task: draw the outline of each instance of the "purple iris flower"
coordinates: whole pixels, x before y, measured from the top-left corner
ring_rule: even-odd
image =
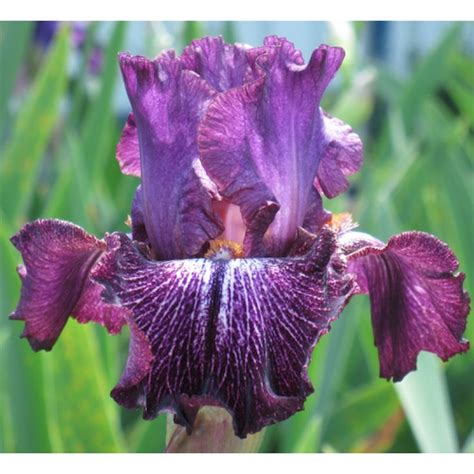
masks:
[[[243,438],[302,409],[305,399],[313,390],[306,371],[313,348],[355,293],[364,293],[370,296],[374,336],[379,355],[381,377],[398,381],[415,368],[419,351],[431,351],[444,360],[469,348],[469,343],[462,338],[469,309],[469,297],[463,290],[463,274],[457,274],[458,262],[448,246],[429,234],[409,231],[393,237],[385,244],[366,234],[355,232],[348,216],[333,216],[322,207],[322,194],[331,199],[349,188],[346,177],[361,168],[363,149],[361,141],[349,126],[320,109],[321,97],[345,57],[343,49],[324,45],[314,51],[307,66],[291,42],[271,36],[259,48],[226,44],[221,37],[194,40],[179,57],[167,51],[154,60],[120,53],[119,61],[132,109],[116,152],[123,173],[141,177],[131,210],[132,235],[115,232],[100,240],[71,223],[42,219],[26,225],[11,239],[25,261],[19,272],[23,282],[21,298],[12,318],[25,321],[25,334],[34,350],[51,349],[71,314],[80,322],[96,321],[115,334],[127,323],[130,330],[129,356],[122,377],[110,395],[125,408],[142,407],[145,420],[165,411],[174,413],[176,422],[191,428],[201,405],[221,405],[232,415],[235,433]]]
[[[33,40],[35,44],[45,51],[49,49],[55,37],[63,22],[55,21],[38,21],[35,25]],[[72,43],[75,48],[80,51],[84,49],[86,38],[86,29],[87,25],[81,22],[72,22]],[[94,75],[99,74],[102,68],[103,60],[103,49],[99,46],[94,46],[90,55],[88,66],[89,72]]]
[[[34,42],[43,49],[45,50],[49,48],[59,27],[59,21],[39,21],[35,23],[34,36]]]

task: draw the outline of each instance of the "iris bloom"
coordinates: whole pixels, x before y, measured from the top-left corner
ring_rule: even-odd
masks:
[[[470,301],[463,289],[463,274],[457,274],[458,261],[446,244],[423,232],[405,232],[384,243],[366,234],[355,232],[349,218],[333,216],[322,208],[322,194],[331,199],[348,188],[347,176],[361,168],[363,148],[360,138],[345,124],[320,108],[321,96],[341,64],[345,53],[340,47],[319,46],[305,66],[301,53],[287,40],[271,36],[259,48],[225,44],[222,38],[203,38],[186,47],[181,57],[167,51],[153,60],[120,53],[119,62],[132,109],[119,144],[117,156],[123,173],[141,177],[131,210],[132,235],[115,232],[100,240],[73,224],[56,220],[40,220],[27,224],[11,239],[25,261],[19,270],[23,283],[20,301],[12,318],[25,321],[24,334],[34,350],[51,349],[71,314],[80,322],[96,321],[115,334],[127,323],[130,330],[129,357],[121,378],[110,395],[125,408],[142,407],[144,419],[152,419],[163,411],[174,413],[176,422],[190,428],[201,405],[221,405],[232,415],[235,433],[242,438],[299,411],[313,389],[306,372],[312,350],[354,294],[363,293],[370,296],[374,336],[380,359],[380,376],[398,381],[415,368],[419,351],[431,351],[444,360],[469,348],[463,337]]]

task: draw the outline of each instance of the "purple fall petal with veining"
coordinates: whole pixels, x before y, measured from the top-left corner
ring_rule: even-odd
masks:
[[[57,220],[38,220],[24,226],[11,240],[23,257],[24,264],[19,271],[22,282],[21,298],[11,318],[26,322],[23,336],[27,338],[34,350],[51,349],[65,325],[69,316],[73,315],[79,322],[96,322],[106,327],[111,334],[119,333],[125,322],[124,316],[126,311],[122,308],[104,303],[101,298],[102,288],[88,277],[91,270],[101,257],[105,249],[105,242],[99,240],[73,224]]]
[[[254,80],[218,95],[209,108],[199,128],[199,144],[201,160],[208,174],[217,184],[221,195],[240,206],[243,218],[247,226],[246,251],[248,255],[263,255],[282,256],[287,252],[298,228],[304,224],[308,211],[315,222],[312,228],[321,228],[328,216],[323,211],[321,201],[313,186],[321,160],[340,159],[334,167],[337,181],[340,174],[358,168],[361,157],[361,146],[353,146],[357,139],[355,134],[350,134],[350,140],[343,137],[348,127],[341,122],[337,124],[343,131],[339,130],[334,122],[327,126],[328,121],[319,106],[324,91],[343,60],[344,50],[323,45],[314,51],[308,65],[304,65],[301,54],[287,40],[268,36],[263,47],[247,51],[253,62]],[[344,166],[344,171],[339,170],[338,165]]]
[[[444,360],[470,347],[463,337],[470,301],[463,289],[463,275],[455,273],[459,264],[447,246],[431,235],[411,231],[391,238],[387,245],[369,235],[351,231],[355,225],[347,214],[335,216],[324,210],[322,195],[332,198],[348,189],[348,177],[362,165],[363,143],[349,126],[320,109],[321,97],[345,56],[342,49],[323,45],[315,50],[306,66],[301,53],[288,40],[270,35],[259,48],[226,44],[222,38],[203,38],[192,42],[179,57],[169,50],[153,60],[122,53],[118,59],[132,107],[115,155],[123,173],[140,178],[130,211],[131,236],[114,232],[101,241],[73,224],[56,220],[40,220],[27,225],[11,239],[25,261],[17,270],[23,283],[20,301],[11,318],[25,321],[25,334],[34,350],[51,349],[71,314],[80,322],[97,321],[114,334],[126,323],[131,333],[126,368],[110,396],[127,409],[142,407],[144,418],[150,419],[165,411],[175,413],[175,421],[191,430],[202,405],[221,406],[232,415],[234,432],[242,438],[301,410],[305,400],[313,389],[306,372],[313,348],[355,292],[370,294],[375,339],[381,364],[381,376],[397,381],[414,368],[420,350],[432,351]]]
[[[221,405],[233,415],[236,435],[243,437],[259,430],[264,426],[284,419],[303,407],[303,402],[312,389],[306,371],[312,349],[320,336],[328,332],[331,322],[336,319],[352,291],[352,281],[344,271],[344,263],[336,252],[334,235],[327,227],[318,236],[306,255],[287,259],[194,259],[157,262],[146,259],[124,234],[114,234],[107,239],[110,250],[94,272],[94,278],[107,288],[131,314],[140,345],[132,342],[131,350],[147,353],[150,346],[153,359],[149,373],[132,383],[125,374],[119,387],[113,390],[114,399],[128,407],[133,401],[144,409],[144,418],[153,418],[163,411],[174,411],[178,423],[192,427],[196,409],[201,403]]]
[[[418,353],[423,350],[435,353],[445,361],[454,355],[468,350],[469,344],[462,336],[466,326],[466,321],[469,310],[469,297],[463,289],[464,274],[455,274],[458,268],[458,261],[447,245],[431,235],[420,232],[406,232],[392,237],[386,245],[365,234],[349,232],[341,238],[340,244],[348,255],[349,262],[348,269],[356,275],[360,292],[369,294],[371,303],[372,319],[375,341],[379,353],[381,377],[397,381],[402,380],[405,375],[416,368],[416,361]]]

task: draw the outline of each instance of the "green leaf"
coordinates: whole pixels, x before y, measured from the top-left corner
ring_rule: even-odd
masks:
[[[354,74],[351,79],[350,86],[344,90],[338,95],[337,102],[331,107],[329,111],[331,115],[340,119],[349,124],[352,128],[356,130],[367,122],[373,110],[374,102],[374,98],[371,91],[375,77],[375,70],[368,68]]]
[[[231,21],[225,21],[222,28],[222,34],[226,42],[231,44],[237,42],[235,31],[235,23]]]
[[[462,452],[467,453],[474,453],[474,429],[473,429],[468,437],[465,442],[463,447]]]
[[[97,31],[100,24],[99,22],[91,22],[87,25],[85,40],[84,42],[77,75],[74,82],[71,93],[72,97],[71,102],[71,111],[68,120],[71,125],[75,129],[81,125],[80,119],[85,105],[86,105],[89,66],[92,54],[94,54],[94,49]]]
[[[0,56],[2,65],[0,79],[0,132],[3,131],[3,126],[8,116],[8,102],[13,94],[15,83],[30,39],[33,22],[0,22]]]
[[[322,417],[317,417],[312,420],[310,420],[302,426],[303,430],[300,435],[297,439],[292,452],[299,453],[310,453],[314,452],[319,440],[321,437],[320,429],[321,431]]]
[[[374,381],[360,389],[354,389],[346,393],[331,417],[331,421],[327,429],[325,440],[340,452],[344,452],[374,450],[372,444],[381,443],[377,450],[384,450],[390,446],[390,440],[377,439],[378,433],[388,421],[399,425],[403,418],[403,414],[399,411],[399,403],[392,385],[380,379]],[[394,426],[390,438],[394,439],[398,427]]]
[[[0,199],[6,218],[10,220],[15,219],[15,225],[24,220],[35,186],[38,168],[44,153],[49,142],[58,118],[58,109],[65,89],[67,77],[67,62],[69,50],[69,30],[65,28],[58,33],[56,40],[27,97],[16,121],[13,135],[6,148],[0,168]]]
[[[90,173],[91,178],[97,179],[103,173],[104,161],[112,158],[107,152],[108,140],[108,133],[104,132],[110,129],[112,121],[112,101],[114,94],[116,81],[119,76],[119,70],[117,56],[121,49],[126,29],[127,22],[117,22],[114,27],[111,36],[104,53],[104,62],[101,74],[101,79],[99,92],[94,99],[85,116],[81,137],[82,150],[84,161]]]
[[[70,320],[51,352],[45,355],[43,359],[47,392],[47,402],[49,427],[54,452],[120,452],[124,450],[118,416],[118,407],[109,395],[111,387],[106,383],[106,376],[102,365],[94,328],[89,325],[82,325],[73,320]]]
[[[436,88],[442,85],[449,74],[450,68],[448,67],[451,56],[458,50],[461,27],[456,23],[447,33],[442,39],[437,47],[427,56],[420,63],[410,78],[409,82],[403,91],[401,98],[401,108],[403,112],[403,117],[407,127],[411,127],[414,123],[419,114],[420,108],[420,103],[435,92]]]
[[[457,106],[461,111],[469,120],[471,124],[474,124],[474,93],[473,88],[465,85],[459,81],[457,81],[453,78],[454,79],[448,82],[447,87]],[[474,61],[472,65],[474,71]]]
[[[155,419],[150,421],[138,420],[131,436],[130,444],[132,452],[141,453],[163,453],[166,446],[166,440],[167,418],[165,414],[162,414]]]
[[[458,452],[459,449],[445,378],[439,362],[435,355],[422,352],[418,355],[417,371],[408,374],[402,382],[397,383],[395,387],[402,403],[412,431],[421,450],[427,453],[442,452],[446,453],[453,452]]]
[[[0,273],[0,389],[2,393],[0,399],[2,414],[1,421],[4,449],[13,452],[49,452],[51,447],[47,426],[48,426],[44,400],[44,385],[41,366],[41,354],[34,353],[27,342],[19,338],[23,323],[8,320],[7,315],[11,313],[17,302],[19,294],[20,280],[16,272],[16,265],[20,262],[20,258],[8,238],[14,233],[7,227],[4,218],[0,215]]]
[[[314,360],[309,367],[310,378],[315,388],[315,394],[306,401],[304,412],[296,414],[289,420],[285,434],[285,452],[292,452],[296,449],[300,452],[319,452],[325,438],[325,432],[333,409],[337,401],[337,394],[344,376],[344,372],[351,352],[357,321],[353,314],[354,308],[351,304],[352,307],[346,308],[340,318],[334,323],[330,333],[323,340],[318,343],[313,356]]]
[[[190,43],[194,40],[204,36],[204,28],[202,23],[198,21],[188,21],[184,23],[184,29],[182,34],[184,45],[186,45]]]

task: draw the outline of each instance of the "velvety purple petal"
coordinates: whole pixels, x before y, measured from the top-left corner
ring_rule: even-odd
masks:
[[[214,97],[215,91],[193,72],[183,69],[182,64],[171,55],[163,55],[153,61],[145,58],[120,54],[120,65],[137,127],[140,146],[144,220],[148,237],[157,256],[161,259],[184,258],[200,254],[209,240],[214,238],[222,232],[222,224],[212,210],[211,196],[193,167],[198,158],[197,137],[198,123],[210,100]]]
[[[140,332],[139,338],[146,347],[151,347],[153,360],[148,374],[138,376],[133,384],[120,384],[113,394],[118,402],[128,407],[135,405],[143,406],[145,419],[153,418],[163,411],[175,412],[175,421],[191,429],[198,409],[203,405],[221,405],[233,415],[235,433],[242,437],[259,430],[264,426],[284,419],[303,407],[304,399],[313,391],[306,372],[312,350],[319,337],[327,332],[350,296],[353,283],[335,249],[335,235],[326,227],[318,236],[305,256],[285,259],[236,259],[230,260],[194,259],[159,262],[147,260],[123,234],[114,234],[108,237],[109,251],[95,270],[94,278],[106,287],[106,294],[126,307]],[[131,380],[131,374],[124,376],[127,381]]]
[[[332,214],[324,209],[322,200],[321,196],[313,186],[309,191],[307,207],[303,222],[302,227],[308,231],[315,234],[321,229],[323,225],[327,224],[331,219]]]
[[[138,132],[133,114],[130,113],[121,135],[120,140],[117,146],[116,156],[123,174],[132,176],[141,177],[140,161],[140,154],[138,138]]]
[[[435,353],[444,360],[469,348],[469,343],[462,338],[466,325],[466,319],[469,312],[469,296],[463,289],[464,274],[455,274],[458,267],[457,259],[447,245],[431,235],[419,232],[408,232],[393,236],[386,246],[367,235],[356,232],[349,232],[341,237],[341,245],[349,255],[349,271],[355,273],[360,291],[370,295],[375,343],[378,349],[381,368],[380,373],[382,377],[399,381],[409,372],[416,369],[416,361],[418,353],[423,350]]]
[[[133,319],[129,318],[128,321],[130,333],[129,353],[126,365],[120,380],[111,392],[111,396],[119,403],[123,406],[129,409],[145,406],[146,401],[146,394],[144,387],[147,382],[146,378],[148,377],[152,366],[153,358],[152,349],[146,335],[139,328]]]
[[[131,212],[132,234],[133,239],[144,243],[149,244],[149,241],[146,230],[144,214],[144,208],[142,187],[140,184],[137,188],[133,199]]]
[[[209,84],[218,91],[224,91],[243,84],[249,71],[249,67],[246,52],[249,48],[238,44],[227,44],[222,37],[206,37],[192,41],[183,51],[181,58],[185,68],[195,72]]]
[[[34,350],[51,349],[67,321],[68,317],[72,314],[81,322],[93,321],[103,325],[112,333],[118,333],[125,322],[124,317],[125,310],[102,303],[100,296],[101,287],[89,279],[89,273],[104,251],[105,243],[86,233],[83,229],[67,222],[56,220],[38,220],[24,226],[11,240],[23,257],[24,265],[20,267],[19,272],[22,281],[21,298],[11,318],[25,321],[25,328],[23,336],[27,337]]]
[[[326,141],[324,134],[323,115],[319,105],[323,92],[341,64],[344,54],[343,49],[321,46],[314,52],[308,65],[304,66],[299,52],[286,40],[272,37],[266,40],[265,47],[249,51],[249,56],[254,56],[257,79],[242,86],[219,94],[208,109],[199,131],[199,143],[202,164],[211,178],[216,182],[223,197],[240,206],[242,215],[247,228],[246,247],[247,255],[255,256],[263,254],[267,256],[282,256],[287,252],[299,226],[303,224],[309,208],[318,203],[312,191],[319,163],[324,152]],[[313,214],[320,215],[322,208],[317,213],[312,209]]]
[[[78,322],[83,323],[94,322],[105,327],[110,334],[118,334],[126,323],[126,310],[116,306],[104,303],[101,296],[103,290],[102,286],[94,282],[88,278],[85,283],[80,297],[72,311],[72,315]]]
[[[347,190],[349,183],[346,177],[355,173],[359,170],[362,165],[363,157],[363,145],[361,140],[358,135],[353,132],[351,127],[340,120],[323,113],[323,125],[325,141],[326,142],[319,165],[317,175],[316,186],[322,190],[327,197],[332,198]]]

